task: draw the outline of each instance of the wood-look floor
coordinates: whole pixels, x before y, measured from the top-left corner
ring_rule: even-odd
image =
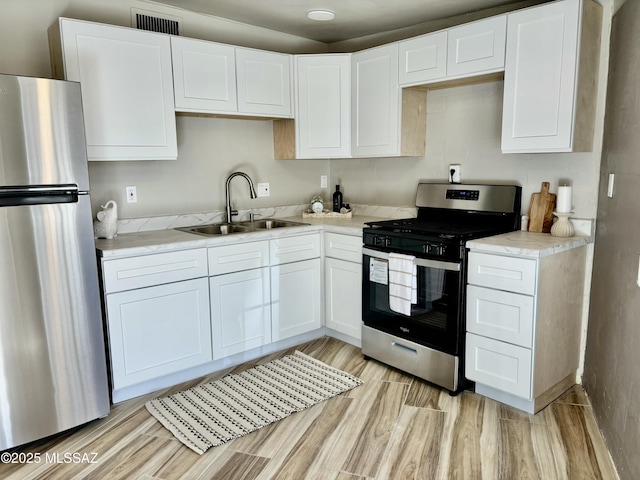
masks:
[[[537,415],[529,415],[467,391],[453,398],[448,393],[378,362],[364,360],[359,349],[334,339],[326,337],[297,347],[302,351],[363,379],[364,385],[253,433],[198,455],[183,445],[149,415],[143,404],[148,400],[221,377],[224,372],[152,395],[130,400],[114,406],[108,417],[43,443],[29,445],[18,452],[40,454],[40,464],[0,464],[0,478],[22,480],[120,479],[161,480],[194,479],[255,480],[277,479],[309,480],[474,479],[497,480],[618,479],[583,389],[575,387]],[[235,372],[289,353],[292,349],[229,370]],[[65,454],[76,453],[84,463],[65,463]]]

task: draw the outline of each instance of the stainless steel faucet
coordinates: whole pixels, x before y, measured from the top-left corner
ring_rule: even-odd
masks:
[[[250,195],[252,199],[258,198],[252,181],[248,175],[243,172],[234,172],[227,178],[226,183],[225,197],[226,205],[226,211],[227,223],[232,223],[232,216],[238,215],[238,210],[233,210],[231,202],[230,193],[230,182],[234,177],[238,176],[242,176],[248,181],[250,190]]]

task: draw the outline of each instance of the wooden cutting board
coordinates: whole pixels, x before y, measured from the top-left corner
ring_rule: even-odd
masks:
[[[550,232],[553,221],[553,213],[556,201],[556,194],[549,193],[550,182],[542,182],[540,192],[532,194],[529,212],[529,221],[528,230],[531,232],[541,232],[546,233]]]

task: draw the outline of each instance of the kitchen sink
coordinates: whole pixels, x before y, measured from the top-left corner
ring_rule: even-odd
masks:
[[[219,223],[196,226],[175,228],[177,230],[207,236],[211,236],[224,235],[236,233],[244,233],[260,231],[267,229],[280,228],[309,225],[304,223],[299,222],[270,219],[258,220],[260,221],[231,223]]]

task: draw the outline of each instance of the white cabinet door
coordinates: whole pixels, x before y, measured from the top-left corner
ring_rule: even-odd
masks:
[[[206,278],[185,281],[106,295],[108,332],[113,388],[118,389],[205,363],[212,360],[208,283]]]
[[[447,31],[443,31],[421,36],[408,40],[399,43],[399,81],[400,85],[413,85],[425,83],[436,80],[444,79],[447,74]]]
[[[243,48],[236,48],[236,58],[238,101],[238,109],[240,113],[268,116],[285,117],[292,117],[291,64],[292,59],[291,55]]]
[[[447,55],[447,78],[482,74],[504,70],[507,15],[500,15],[494,17],[462,25],[448,30]]]
[[[210,278],[210,294],[213,349],[213,356],[215,360],[271,343],[270,295],[269,276],[269,268],[265,267],[218,276]]]
[[[271,301],[272,323],[272,341],[277,341],[320,328],[322,324],[321,317],[321,296],[322,292],[320,258],[280,265],[271,268]]]
[[[168,36],[139,30],[65,19],[60,19],[60,29],[65,78],[81,82],[88,156],[90,160],[156,160],[177,158],[177,148],[170,41]]]
[[[398,82],[398,44],[392,44],[354,53],[352,59],[352,156],[393,156],[399,154],[400,104],[400,88]]]
[[[351,123],[350,109],[351,89],[350,76],[351,62],[349,54],[332,55],[325,54],[321,55],[296,56],[296,141],[296,158],[342,158],[350,156],[351,140],[350,141]]]
[[[362,335],[362,267],[361,263],[357,263],[331,258],[325,258],[325,296],[326,326],[330,328],[360,340]]]
[[[233,46],[179,37],[171,36],[171,48],[173,63],[173,73],[176,111],[197,112],[237,112],[235,49]]]
[[[503,107],[502,152],[543,152],[548,151],[567,152],[572,150],[577,68],[580,10],[581,0],[555,2],[509,14],[508,21]]]

